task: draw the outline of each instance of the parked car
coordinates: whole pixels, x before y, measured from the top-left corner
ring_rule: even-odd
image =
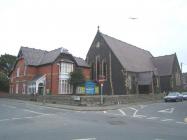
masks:
[[[178,92],[169,92],[167,96],[164,97],[164,101],[166,102],[171,101],[175,101],[175,102],[179,101],[183,101],[183,95]]]
[[[183,98],[185,100],[187,100],[187,92],[182,92]]]

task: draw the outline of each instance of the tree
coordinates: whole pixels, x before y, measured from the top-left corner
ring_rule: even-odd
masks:
[[[77,93],[76,92],[76,90],[77,86],[78,86],[85,82],[83,74],[81,69],[76,69],[76,70],[70,73],[70,77],[69,82],[73,87],[73,94]]]
[[[7,77],[10,72],[16,60],[16,56],[11,55],[7,54],[3,54],[5,55],[1,55],[0,58],[0,71],[1,71],[7,75]]]
[[[9,88],[9,80],[8,76],[11,71],[12,68],[16,60],[16,57],[8,54],[4,54],[6,55],[1,55],[0,58],[0,91],[3,91],[8,92]]]
[[[0,91],[3,91],[8,92],[9,88],[9,80],[7,76],[7,75],[2,72],[0,72]]]

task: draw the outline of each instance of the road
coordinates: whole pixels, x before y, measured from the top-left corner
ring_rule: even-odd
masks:
[[[187,101],[174,103],[158,103],[142,105],[134,105],[114,110],[98,111],[76,111],[54,108],[42,106],[37,105],[31,102],[24,102],[17,100],[4,99],[0,99],[0,140],[60,140],[187,140],[187,124],[184,120],[187,116]]]

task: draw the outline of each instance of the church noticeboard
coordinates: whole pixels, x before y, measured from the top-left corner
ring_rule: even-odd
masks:
[[[91,81],[87,81],[85,84],[85,93],[91,95],[95,94],[95,86],[96,84],[95,83]]]

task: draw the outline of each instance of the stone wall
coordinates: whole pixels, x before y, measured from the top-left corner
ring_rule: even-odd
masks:
[[[99,95],[95,96],[83,96],[65,95],[51,95],[41,96],[25,95],[15,94],[9,95],[11,94],[5,94],[7,95],[0,96],[0,97],[16,99],[23,100],[42,102],[57,104],[73,105],[80,106],[100,106],[101,104],[101,99]],[[154,94],[156,95],[151,94],[149,95],[145,94],[140,94],[138,95],[120,95],[106,96],[108,95],[103,96],[103,105],[109,105],[122,104],[135,103],[151,101],[163,99],[163,94]]]

